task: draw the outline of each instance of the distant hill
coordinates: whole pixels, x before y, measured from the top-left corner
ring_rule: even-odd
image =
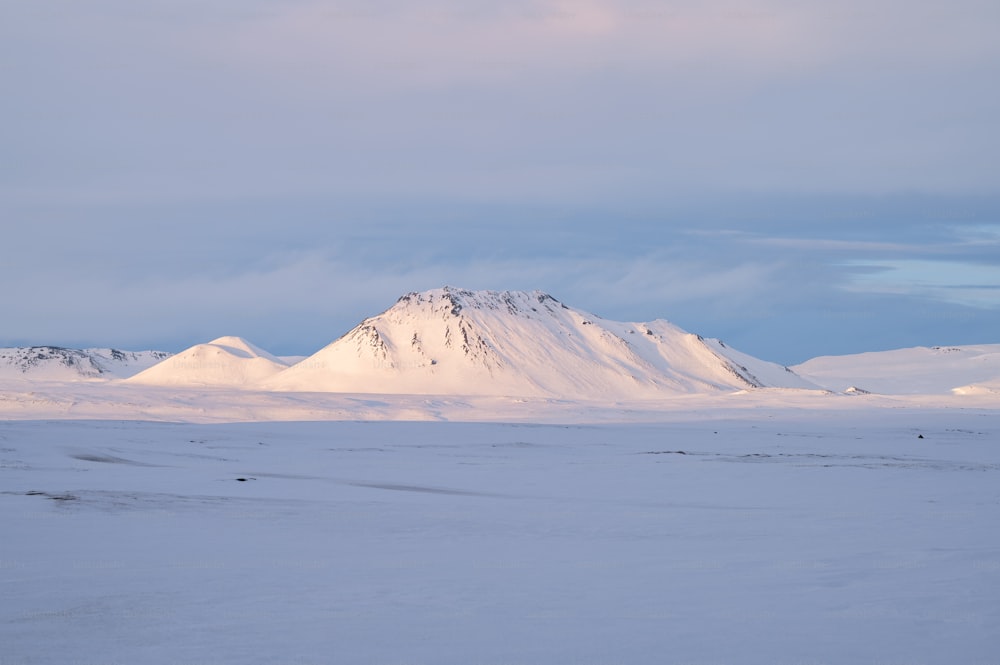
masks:
[[[76,381],[123,378],[144,370],[169,357],[170,353],[159,351],[141,351],[135,352],[106,348],[73,349],[51,346],[0,348],[0,380],[35,381]]]
[[[987,344],[952,347],[917,347],[897,350],[815,358],[793,367],[796,372],[817,384],[838,392],[853,387],[880,394],[949,394],[1000,393],[1000,344]]]

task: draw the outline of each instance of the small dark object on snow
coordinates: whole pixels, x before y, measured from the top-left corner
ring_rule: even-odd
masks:
[[[918,437],[919,439],[923,439],[925,437],[921,434],[919,434]]]

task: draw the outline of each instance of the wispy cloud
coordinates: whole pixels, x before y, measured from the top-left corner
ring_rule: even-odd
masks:
[[[181,339],[190,344],[224,334],[240,334],[288,352],[308,352],[346,332],[352,325],[392,304],[402,293],[448,285],[479,289],[541,289],[574,306],[611,318],[642,319],[669,318],[674,310],[704,304],[736,310],[781,282],[776,266],[749,261],[721,267],[665,255],[630,257],[591,256],[587,257],[553,256],[542,259],[456,257],[431,263],[403,262],[394,266],[316,251],[279,254],[241,267],[230,265],[221,270],[168,274],[158,272],[124,281],[115,274],[80,274],[77,265],[36,280],[31,288],[44,297],[30,299],[9,290],[0,296],[0,305],[10,320],[19,321],[19,333],[35,343],[49,342],[46,331],[71,328],[74,339],[133,346],[145,339],[166,343]]]
[[[916,238],[906,242],[883,240],[851,239],[828,237],[796,237],[774,236],[737,230],[689,231],[689,235],[707,237],[766,248],[810,252],[835,256],[858,254],[868,255],[875,254],[902,256],[950,256],[979,254],[976,250],[996,248],[1000,252],[1000,227],[989,225],[970,225],[950,226],[938,225],[932,237],[925,239]],[[887,229],[886,236],[892,233]]]
[[[740,234],[738,239],[748,244],[787,250],[848,253],[893,252],[913,253],[926,251],[926,247],[921,245],[880,241],[848,240],[820,238],[755,237],[749,234]]]
[[[844,288],[853,291],[922,297],[967,306],[993,309],[1000,308],[1000,265],[989,265],[943,261],[902,259],[883,261],[854,261],[846,264],[851,270],[852,277]]]

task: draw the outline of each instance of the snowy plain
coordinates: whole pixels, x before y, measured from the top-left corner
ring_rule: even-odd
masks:
[[[367,416],[404,420],[301,422],[161,422],[122,420],[6,420],[0,426],[0,663],[707,663],[997,663],[1000,636],[1000,411],[964,401],[935,406],[910,399],[887,403],[871,396],[810,398],[755,393],[713,403],[703,399],[656,411],[600,409],[540,404],[528,422],[457,422],[459,413],[485,413],[486,402],[452,403],[451,422],[412,422],[405,415],[428,398],[369,397]]]

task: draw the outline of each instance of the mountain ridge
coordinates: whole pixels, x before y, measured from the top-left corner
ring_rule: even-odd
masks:
[[[125,351],[113,348],[93,348],[77,349],[47,345],[0,348],[0,378],[22,381],[31,380],[73,381],[124,378],[152,366],[173,355],[167,352],[151,350],[139,351]]]
[[[311,356],[278,357],[238,336],[221,337],[174,354],[168,352],[46,346],[0,348],[0,380],[13,389],[36,382],[122,383],[127,386],[242,388],[261,391],[468,395],[623,401],[700,393],[738,392],[767,388],[821,390],[852,395],[1000,395],[1000,344],[924,347],[838,356],[820,356],[790,368],[747,355],[718,340],[690,333],[663,319],[638,324],[613,321],[568,306],[544,291],[481,291],[446,287],[401,295],[388,309],[365,320]]]

